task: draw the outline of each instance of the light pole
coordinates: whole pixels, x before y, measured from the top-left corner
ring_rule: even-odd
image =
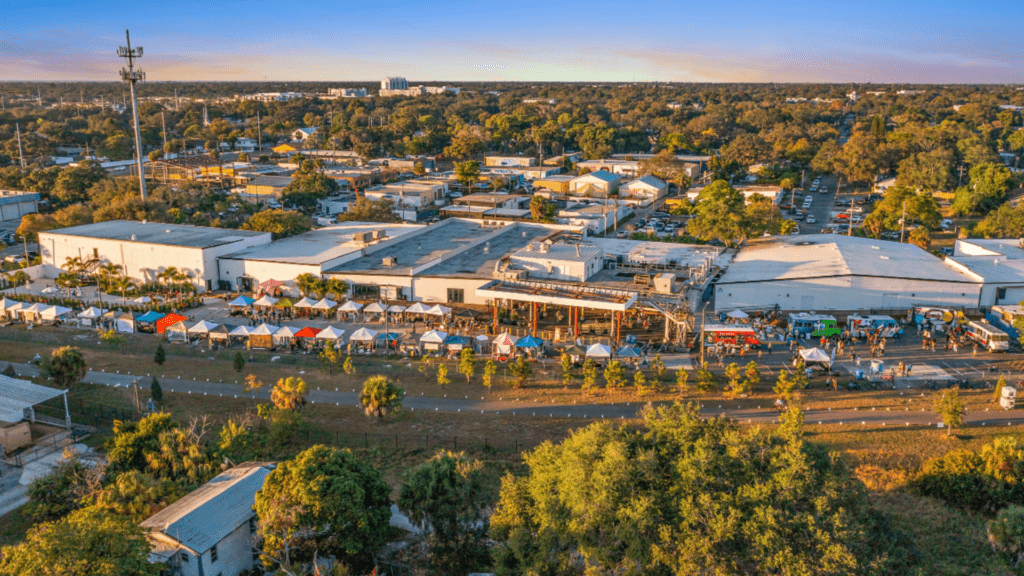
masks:
[[[701,344],[700,353],[700,360],[699,369],[703,369],[704,365],[705,345],[705,335],[704,331],[705,325],[705,314],[707,306],[711,302],[706,302],[702,308],[702,321],[700,335]]]
[[[125,83],[129,84],[131,93],[136,151],[136,158],[139,175],[141,198],[146,201],[147,196],[145,174],[142,157],[141,136],[139,123],[138,104],[135,89],[136,82],[145,80],[145,73],[141,70],[134,70],[134,59],[142,57],[143,53],[143,47],[131,48],[129,31],[126,29],[126,46],[119,47],[117,51],[118,56],[126,59],[129,67],[120,71],[120,76]]]

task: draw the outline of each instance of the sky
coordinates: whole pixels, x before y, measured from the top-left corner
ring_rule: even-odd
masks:
[[[375,81],[387,76],[403,76],[413,81],[632,81],[729,82],[1018,83],[1024,82],[1024,1],[958,0],[835,0],[758,2],[743,0],[626,2],[443,0],[417,2],[248,0],[244,2],[194,1],[0,0],[0,80],[91,81],[115,80],[123,62],[115,56],[117,47],[125,44],[124,30],[131,29],[132,44],[145,47],[141,65],[149,81],[268,80],[321,81]]]

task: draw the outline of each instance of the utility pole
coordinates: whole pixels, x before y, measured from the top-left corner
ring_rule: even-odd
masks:
[[[701,346],[700,351],[700,363],[698,369],[704,369],[705,345],[705,335],[704,331],[705,327],[706,312],[706,308],[709,303],[707,301],[702,309],[702,319],[700,335]]]
[[[16,122],[16,129],[18,148],[19,154],[20,166],[23,171],[25,168],[25,163],[23,155],[22,145],[20,135],[20,125]]]
[[[164,111],[161,111],[163,143],[165,150],[167,145],[166,124]]]
[[[120,75],[123,81],[129,84],[131,93],[136,149],[136,157],[139,174],[140,189],[142,201],[147,199],[145,173],[142,157],[141,136],[139,122],[138,107],[135,86],[137,82],[146,80],[143,70],[134,70],[134,60],[143,56],[143,48],[140,46],[134,49],[131,48],[129,31],[126,29],[126,40],[127,46],[119,48],[117,52],[118,56],[126,59],[128,64],[127,70],[122,68]]]
[[[261,154],[262,150],[261,132],[260,121],[260,113],[261,112],[257,111],[257,130],[258,150]]]
[[[904,234],[906,226],[906,221],[905,223],[906,215],[906,200],[904,200],[903,203],[902,217],[900,222],[901,224],[900,243],[904,242]]]
[[[41,109],[43,105],[41,98],[41,91],[39,87],[37,85],[37,99],[38,105]]]

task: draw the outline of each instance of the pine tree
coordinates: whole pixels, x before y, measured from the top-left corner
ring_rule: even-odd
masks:
[[[625,372],[620,361],[614,360],[609,362],[603,373],[608,388],[615,388],[623,386],[625,381]]]
[[[166,360],[166,354],[165,350],[162,345],[163,344],[159,342],[155,352],[154,359],[155,363],[159,365],[163,365]]]
[[[154,403],[158,404],[162,402],[163,394],[162,389],[156,377],[153,375],[151,382],[150,389],[151,393],[151,397]]]
[[[688,386],[688,382],[689,374],[684,368],[680,367],[676,373],[676,384],[679,391],[687,390]]]
[[[437,382],[442,388],[451,382],[448,376],[448,367],[443,363],[439,365],[437,372]]]
[[[583,365],[583,376],[584,380],[583,385],[583,391],[588,392],[592,392],[596,386],[598,376],[596,363],[591,359],[586,359]]]
[[[562,375],[563,386],[567,387],[571,384],[573,377],[573,365],[571,357],[563,352],[560,358],[560,364]]]
[[[493,377],[496,373],[497,369],[496,365],[493,360],[488,360],[485,364],[483,374],[482,383],[484,387],[490,389],[492,385],[492,381]]]
[[[475,372],[475,356],[473,350],[470,348],[464,348],[460,354],[460,361],[458,367],[458,371],[466,377],[468,384]]]
[[[241,372],[244,368],[245,364],[245,360],[240,351],[235,354],[233,361],[233,367],[236,372]]]

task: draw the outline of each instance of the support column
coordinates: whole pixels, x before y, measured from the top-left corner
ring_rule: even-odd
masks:
[[[668,315],[666,314],[664,319],[665,323],[664,337],[664,341],[667,342],[670,340],[671,328],[670,319]]]
[[[571,309],[575,312],[574,321],[574,335],[578,338],[580,334],[580,318],[582,311],[579,307],[574,307]]]
[[[499,318],[499,305],[498,300],[496,297],[493,302],[494,302],[493,317],[493,326],[494,336],[498,336]]]
[[[530,302],[531,310],[531,336],[536,337],[537,328],[538,324],[538,317],[539,315],[536,302]]]
[[[613,316],[614,330],[615,343],[617,347],[620,340],[620,336],[622,320],[621,311],[615,311]]]
[[[64,401],[65,411],[65,418],[66,428],[70,430],[71,428],[71,422],[68,405],[67,397],[67,393],[62,395]]]

